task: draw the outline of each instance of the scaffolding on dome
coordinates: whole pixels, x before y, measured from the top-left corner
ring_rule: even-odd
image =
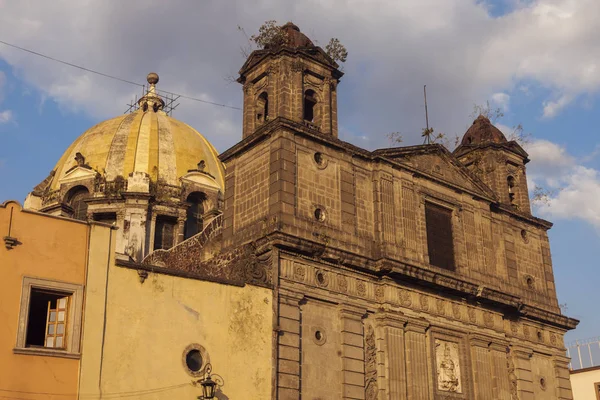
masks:
[[[159,90],[155,89],[156,94],[163,100],[164,104],[163,110],[168,116],[172,116],[174,110],[178,107],[180,103],[176,101],[181,97],[173,93]],[[142,91],[142,95],[139,97],[136,95],[133,101],[129,104],[127,104],[127,110],[123,113],[131,113],[136,111],[141,107],[138,103],[139,99],[147,95],[149,91],[148,90],[149,85],[143,85]]]

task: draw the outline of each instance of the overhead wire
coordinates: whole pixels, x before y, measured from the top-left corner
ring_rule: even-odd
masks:
[[[144,87],[145,85],[129,80],[112,75],[88,68],[69,62],[44,54],[4,41],[0,40],[0,44],[2,44],[25,52],[53,61],[94,74],[104,77],[140,87]],[[209,101],[178,93],[161,90],[162,92],[177,96],[181,98],[231,109],[242,110],[240,107],[231,106],[224,104]]]
[[[190,385],[190,382],[181,384],[157,388],[139,390],[135,391],[105,393],[101,394],[77,394],[42,392],[24,391],[4,389],[0,389],[1,392],[14,393],[18,395],[29,395],[38,396],[40,395],[53,396],[74,397],[82,399],[96,399],[94,398],[113,399],[140,396],[162,392],[163,392],[180,388]],[[12,399],[13,397],[0,393],[0,399],[6,398],[7,399]],[[34,399],[22,399],[25,400],[36,400]]]

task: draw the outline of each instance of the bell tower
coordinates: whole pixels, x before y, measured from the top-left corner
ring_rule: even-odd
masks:
[[[489,119],[481,114],[464,135],[460,145],[454,151],[454,155],[470,170],[478,176],[493,190],[501,204],[507,206],[524,213],[531,214],[525,164],[529,162],[528,155],[522,147],[515,141],[508,141],[502,132],[491,123]]]
[[[243,84],[244,95],[243,110],[243,138],[250,136],[263,126],[276,119],[286,119],[327,135],[338,136],[337,85],[342,75],[338,65],[323,49],[317,46],[292,23],[289,22],[279,28],[282,34],[278,41],[268,44],[262,49],[253,51],[239,72],[238,82]]]

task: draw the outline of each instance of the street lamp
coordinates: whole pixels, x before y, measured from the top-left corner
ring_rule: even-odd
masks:
[[[197,382],[201,385],[203,394],[202,396],[197,396],[198,400],[205,400],[214,399],[216,390],[218,387],[222,387],[224,384],[224,380],[220,375],[216,374],[211,375],[212,371],[212,364],[208,363],[205,369],[205,377]],[[212,378],[214,375],[214,381]]]

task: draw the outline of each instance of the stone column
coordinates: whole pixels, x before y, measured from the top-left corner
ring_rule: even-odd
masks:
[[[412,320],[407,323],[404,334],[405,340],[406,373],[407,387],[407,400],[429,400],[430,386],[426,331],[429,324],[423,321],[416,321]]]
[[[301,311],[299,303],[304,296],[301,294],[281,290],[279,294],[279,318],[278,322],[279,330],[277,360],[277,400],[300,400],[301,357],[300,337],[301,323]]]
[[[180,214],[177,219],[176,235],[176,239],[174,245],[174,246],[180,243],[184,240],[184,235],[185,225],[186,219],[187,219],[185,215],[183,216]]]
[[[342,331],[341,337],[342,341],[342,399],[365,400],[365,362],[364,341],[363,324],[362,319],[366,311],[347,305],[342,305],[340,311]]]
[[[155,250],[154,249],[154,244],[156,225],[156,221],[157,215],[154,211],[151,214],[151,222],[149,227],[150,231],[149,236],[149,251]]]

